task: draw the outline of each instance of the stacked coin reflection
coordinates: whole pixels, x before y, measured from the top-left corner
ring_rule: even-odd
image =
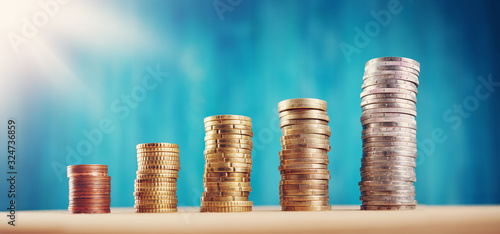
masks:
[[[137,177],[135,181],[135,204],[134,208],[137,213],[164,213],[177,212],[177,198],[176,194],[177,188],[177,180],[179,176],[180,165],[179,154],[179,149],[178,145],[169,143],[147,143],[137,145],[137,154],[138,166]]]
[[[252,138],[253,137],[251,120],[249,117],[236,115],[219,115],[208,117],[204,119],[206,135],[205,138],[205,151],[204,190],[201,200],[201,212],[240,212],[251,211],[253,203],[247,199],[251,190],[250,181],[250,177],[252,164],[251,153],[253,147]]]
[[[69,180],[69,205],[68,210],[72,213],[110,213],[110,193],[111,189],[110,182],[111,178],[107,175],[108,169],[106,165],[97,165],[89,164],[87,165],[72,165],[67,167],[67,171]]]
[[[280,204],[283,211],[319,211],[330,210],[329,202],[328,183],[330,178],[330,174],[328,168],[329,159],[327,154],[330,150],[330,144],[329,139],[331,132],[328,125],[329,119],[327,112],[327,104],[324,100],[305,98],[299,99],[291,99],[282,101],[278,104],[278,108],[280,119],[280,126],[283,135],[281,139],[282,151],[280,151],[280,164],[279,169],[281,174],[280,189]]]
[[[412,59],[397,57],[384,57],[373,59],[367,62],[365,67],[364,82],[362,86],[361,101],[362,113],[361,120],[363,128],[362,134],[363,152],[360,187],[362,204],[361,209],[366,210],[392,210],[415,209],[416,204],[414,183],[416,179],[415,169],[417,152],[416,141],[416,100],[420,66],[418,62]]]

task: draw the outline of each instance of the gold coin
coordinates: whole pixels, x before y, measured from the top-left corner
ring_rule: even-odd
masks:
[[[249,173],[231,172],[207,172],[203,175],[206,177],[241,177],[250,178],[250,174]]]
[[[329,201],[329,195],[308,195],[304,196],[280,196],[280,201],[319,201]]]
[[[179,152],[146,152],[142,153],[137,153],[138,160],[140,158],[158,157],[168,157],[177,158],[173,160],[178,160],[179,158]]]
[[[206,182],[202,185],[205,187],[250,187],[250,182]]]
[[[204,207],[244,207],[253,206],[253,202],[251,201],[201,201],[201,206]]]
[[[299,98],[297,99],[292,99],[284,100],[278,103],[278,111],[281,112],[286,110],[299,109],[316,109],[320,110],[327,111],[327,102],[319,99],[307,98]]]
[[[234,139],[215,139],[213,140],[206,140],[205,143],[206,145],[223,144],[248,144],[253,145],[252,140]]]
[[[161,152],[168,152],[179,153],[179,149],[177,148],[139,148],[138,150],[137,148],[137,153],[144,153]]]
[[[252,130],[252,126],[244,125],[230,124],[226,124],[228,125],[215,125],[205,126],[205,131],[218,130],[232,129],[245,130]]]
[[[302,207],[321,206],[329,206],[329,202],[328,200],[325,200],[321,201],[284,201],[280,202],[280,206],[294,206]]]
[[[138,180],[147,179],[155,179],[159,178],[166,179],[175,179],[175,181],[178,177],[178,173],[174,173],[160,174],[143,174],[137,173],[136,177]]]
[[[281,161],[286,160],[304,159],[304,160],[308,159],[315,160],[328,160],[329,157],[328,154],[324,153],[324,154],[302,154],[299,153],[295,154],[291,154],[281,155],[279,156]]]
[[[141,144],[139,144],[135,147],[138,149],[143,148],[179,148],[177,144],[169,143],[145,143]]]
[[[203,181],[204,182],[250,182],[250,177],[210,177],[204,176]]]
[[[328,165],[329,163],[329,161],[327,157],[326,159],[320,158],[297,158],[293,159],[280,159],[280,161],[282,165],[299,164],[324,164]]]
[[[324,164],[286,164],[278,167],[279,171],[293,169],[327,169],[328,167],[328,165]]]
[[[327,139],[308,138],[295,138],[297,139],[292,139],[286,140],[282,139],[281,142],[282,145],[288,145],[297,144],[308,143],[321,144],[330,145],[330,141]]]
[[[281,155],[296,154],[327,154],[328,152],[329,151],[324,149],[306,148],[296,148],[298,149],[281,150],[279,153],[280,157]]]
[[[171,205],[177,205],[178,203],[178,201],[176,200],[168,200],[152,199],[148,200],[142,199],[144,200],[137,200],[135,201],[135,205]]]
[[[205,159],[206,163],[239,163],[252,164],[252,159],[250,158],[207,158]]]
[[[164,186],[160,187],[138,187],[136,185],[134,191],[137,192],[148,192],[165,191],[177,191],[177,187],[168,187]]]
[[[319,115],[326,115],[326,112],[322,110],[308,109],[297,109],[293,110],[286,110],[279,112],[279,117],[282,118],[285,116],[290,115],[304,115],[308,114]]]
[[[247,191],[216,191],[212,192],[202,192],[202,196],[205,197],[218,197],[235,196],[247,197],[249,196],[249,192]]]
[[[227,196],[223,197],[201,197],[201,201],[203,202],[204,201],[248,201],[248,197],[236,196]]]
[[[310,179],[329,180],[330,178],[330,174],[282,174],[281,176],[282,180],[301,180]]]
[[[137,208],[135,209],[136,213],[172,213],[177,212],[177,208],[163,209],[157,209],[141,208]]]
[[[249,149],[235,148],[211,148],[213,149],[208,149],[204,150],[204,155],[211,154],[217,154],[221,153],[230,154],[232,153],[243,154],[251,155],[251,151],[253,151]]]
[[[138,157],[137,159],[138,163],[142,162],[155,161],[169,161],[173,162],[180,163],[180,161],[179,157],[160,156],[159,156],[150,156],[146,157]]]
[[[324,144],[306,143],[300,143],[298,144],[282,144],[282,148],[285,150],[289,149],[306,148],[311,148],[324,149],[330,152],[331,148],[330,144]]]
[[[252,130],[233,129],[232,129],[217,129],[219,130],[214,130],[206,131],[206,136],[212,135],[229,134],[235,134],[242,135],[253,136],[253,134]]]
[[[152,183],[135,183],[135,187],[138,188],[152,188],[156,187],[160,188],[177,188],[177,183],[165,182],[156,182]]]
[[[165,177],[170,177],[174,178],[175,175],[177,179],[178,177],[179,170],[173,169],[143,169],[145,170],[140,170],[136,171],[136,174],[161,174]]]
[[[168,201],[173,200],[177,201],[177,196],[171,195],[158,195],[156,196],[135,196],[135,200],[137,201],[144,200],[166,200]]]
[[[168,209],[177,208],[177,204],[143,204],[137,205],[137,204],[133,206],[135,207],[133,208],[138,209]]]
[[[138,170],[142,171],[143,170],[152,170],[150,169],[157,170],[180,170],[180,165],[165,165],[161,164],[163,165],[140,165],[138,166]]]
[[[321,120],[329,122],[330,120],[330,119],[326,113],[325,111],[324,113],[320,114],[289,114],[282,117],[281,116],[281,121],[293,120],[300,119],[314,119]]]
[[[238,139],[247,140],[251,141],[253,137],[245,135],[231,134],[216,134],[214,135],[209,135],[205,136],[204,140],[206,141],[208,140],[225,139]]]
[[[327,180],[309,180],[305,179],[307,180],[284,180],[280,181],[280,185],[295,184],[303,184],[320,185],[328,185],[329,181]]]
[[[283,135],[287,135],[306,134],[322,134],[327,136],[331,136],[331,131],[327,129],[321,129],[315,128],[317,129],[308,128],[304,128],[302,129],[283,130],[282,129],[282,133]]]
[[[231,187],[225,186],[227,187],[204,187],[204,192],[239,192],[237,191],[246,192],[250,192],[252,191],[251,187]]]
[[[135,196],[142,196],[146,197],[157,196],[176,196],[176,191],[170,190],[167,190],[163,191],[136,191],[132,194]]]
[[[279,194],[285,196],[295,195],[299,196],[306,195],[328,195],[329,193],[330,192],[326,189],[316,189],[300,190],[296,190],[290,189],[288,190],[281,190],[280,189]]]
[[[328,188],[328,184],[284,184],[286,185],[281,185],[278,187],[282,190],[300,190],[317,189],[322,189],[327,190]]]
[[[204,166],[207,168],[213,168],[228,167],[245,168],[251,168],[252,164],[246,163],[208,163]]]
[[[284,174],[290,175],[291,174],[329,174],[329,170],[327,169],[284,169],[286,170],[282,170],[279,172],[283,175]]]
[[[293,125],[310,124],[315,124],[328,125],[328,122],[323,120],[311,119],[299,119],[295,120],[291,119],[293,120],[284,120],[280,121],[280,128],[284,127],[285,126]]]
[[[246,168],[228,167],[219,167],[215,168],[216,167],[212,168],[205,168],[205,172],[209,173],[212,172],[234,172],[245,173],[249,173],[251,172],[251,168]]]
[[[206,151],[207,150],[223,148],[236,148],[252,150],[253,148],[253,144],[209,144],[211,145],[207,144],[205,146]]]
[[[220,152],[218,153],[211,153],[205,154],[205,158],[206,160],[217,159],[223,159],[225,158],[230,159],[234,158],[239,159],[251,159],[252,155],[249,153],[230,153]]]
[[[230,120],[220,120],[210,121],[204,122],[205,127],[216,125],[241,125],[252,126],[252,125],[251,121],[239,120],[234,120],[228,119]]]
[[[147,165],[171,165],[180,166],[180,162],[178,161],[160,161],[148,160],[146,161],[142,161],[138,162],[139,167],[140,166]]]
[[[200,207],[200,212],[248,212],[252,211],[252,206],[243,206],[239,207]]]
[[[312,206],[308,207],[300,206],[282,206],[282,211],[327,211],[331,210],[331,207],[329,206]]]
[[[204,118],[204,122],[214,121],[223,120],[241,120],[249,122],[251,122],[251,118],[246,116],[238,115],[214,115],[216,116],[211,116]]]

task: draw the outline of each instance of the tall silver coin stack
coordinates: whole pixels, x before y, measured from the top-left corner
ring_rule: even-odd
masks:
[[[415,209],[417,202],[415,198],[415,188],[413,184],[416,180],[415,170],[417,153],[416,132],[417,128],[416,119],[416,101],[420,64],[416,61],[411,59],[398,57],[383,57],[370,60],[366,63],[361,96],[361,102],[362,114],[361,118],[362,128],[363,156],[361,170],[361,180],[359,184],[361,192],[362,210],[407,210]]]

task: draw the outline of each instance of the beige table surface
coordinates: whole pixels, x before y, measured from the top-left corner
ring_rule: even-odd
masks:
[[[333,206],[333,211],[321,212],[281,212],[278,207],[271,206],[254,207],[254,212],[238,213],[199,213],[197,207],[180,207],[178,213],[162,214],[137,214],[130,208],[112,208],[112,214],[70,214],[64,210],[34,211],[18,211],[17,216],[17,225],[13,227],[7,225],[6,212],[2,212],[2,222],[0,226],[0,233],[330,233],[334,232],[341,233],[386,233],[390,232],[411,233],[500,233],[500,206],[427,206],[420,205],[415,211],[360,211],[358,206]]]

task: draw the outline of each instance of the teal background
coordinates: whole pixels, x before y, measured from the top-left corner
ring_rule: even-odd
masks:
[[[179,206],[198,206],[202,190],[204,136],[203,117],[220,114],[238,114],[252,117],[254,132],[254,144],[251,200],[257,205],[278,205],[280,132],[276,104],[283,99],[307,97],[327,100],[332,132],[329,168],[331,172],[330,195],[332,204],[360,204],[358,183],[361,154],[360,94],[365,61],[376,57],[399,56],[412,58],[422,63],[417,108],[419,155],[417,171],[416,198],[420,204],[500,204],[499,140],[500,120],[498,85],[490,90],[483,87],[479,77],[499,82],[499,26],[497,1],[462,1],[400,0],[399,13],[393,15],[385,27],[379,24],[370,12],[387,10],[389,1],[359,0],[342,1],[294,0],[221,1],[228,9],[220,18],[213,1],[96,1],[74,1],[61,5],[57,14],[16,52],[6,36],[0,43],[1,107],[0,137],[2,146],[6,144],[6,121],[13,117],[18,125],[17,176],[18,209],[66,209],[68,204],[68,184],[64,166],[76,163],[107,164],[112,178],[112,207],[132,207],[135,174],[137,167],[135,144],[147,142],[169,142],[179,144],[181,152],[181,169],[178,184]],[[29,19],[42,8],[35,1],[22,5],[3,4],[2,8],[14,12],[8,20],[1,20],[4,36],[9,32],[20,34],[24,16]],[[112,121],[113,130],[92,146],[87,156],[68,158],[68,147],[75,150],[80,142],[88,140],[82,132],[98,128],[102,120]],[[126,95],[139,94],[144,77],[149,76],[148,67],[168,74],[157,87],[147,91],[143,99],[129,105],[121,99]],[[364,32],[367,24],[372,35],[347,58],[341,49],[342,42],[355,46],[356,28]],[[2,179],[0,185],[0,205],[8,204],[6,179]],[[476,89],[490,95],[482,101],[476,97]],[[6,156],[0,162],[1,176],[6,174]],[[456,105],[467,105],[465,113],[455,113]],[[379,25],[380,30],[376,33],[373,25]]]

